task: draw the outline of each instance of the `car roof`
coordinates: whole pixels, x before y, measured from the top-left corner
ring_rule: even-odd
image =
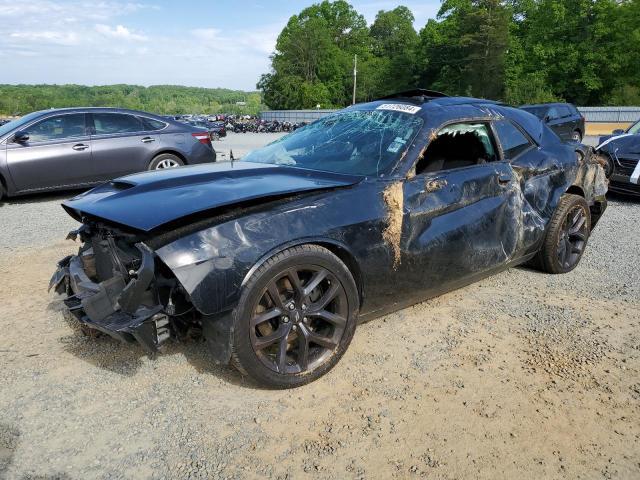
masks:
[[[395,103],[416,106],[420,106],[420,110],[414,113],[424,119],[427,127],[436,128],[447,121],[474,117],[488,117],[496,119],[507,118],[517,123],[532,138],[539,143],[553,141],[553,137],[549,137],[544,125],[538,117],[524,110],[499,102],[485,99],[470,97],[450,97],[438,92],[418,89],[387,96],[371,102],[359,104],[349,107],[347,109],[374,110],[384,104]]]
[[[89,112],[124,113],[162,118],[165,118],[160,115],[143,111],[130,109],[111,107],[67,107],[63,108],[54,108],[32,112],[43,115],[55,113],[80,112]]]

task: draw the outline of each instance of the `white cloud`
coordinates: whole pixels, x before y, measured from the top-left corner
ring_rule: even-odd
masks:
[[[112,28],[107,25],[101,24],[97,24],[94,29],[99,33],[105,36],[120,39],[136,41],[147,41],[148,37],[144,35],[135,33],[130,30],[122,25],[118,25],[114,28]]]
[[[58,45],[77,45],[79,42],[79,36],[74,32],[46,31],[22,31],[20,32],[14,32],[9,35],[10,38],[18,40],[22,42],[46,42]]]
[[[191,30],[191,34],[197,39],[204,41],[220,41],[220,35],[221,31],[219,29],[211,28],[201,28],[197,29]]]
[[[176,84],[244,89],[254,89],[259,76],[269,70],[269,56],[275,49],[276,39],[290,16],[300,10],[298,2],[282,15],[262,19],[262,12],[251,12],[246,22],[236,23],[222,16],[194,17],[185,33],[184,20],[175,22],[170,18],[163,19],[152,11],[162,8],[168,10],[175,8],[125,0],[33,0],[19,5],[13,0],[0,0],[0,55],[2,62],[0,81],[10,83],[69,83],[92,84],[133,83],[145,85],[156,84]],[[440,0],[365,0],[361,3],[354,0],[356,9],[371,23],[379,9],[389,10],[401,3],[408,6],[416,16],[415,25],[419,30],[439,8]],[[271,9],[271,5],[264,0],[261,4],[251,5],[252,9]],[[304,0],[305,5],[318,0]]]

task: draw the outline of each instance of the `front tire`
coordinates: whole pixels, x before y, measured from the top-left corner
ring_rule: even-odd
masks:
[[[176,168],[184,165],[184,161],[175,155],[166,153],[156,156],[149,165],[148,170],[159,170],[171,168]]]
[[[578,264],[585,250],[591,230],[591,220],[589,208],[584,198],[578,195],[570,194],[564,194],[561,199],[552,218],[536,262],[544,272],[554,274],[567,273],[574,269]]]
[[[359,302],[358,291],[351,272],[341,260],[325,248],[315,245],[303,245],[288,249],[272,257],[259,267],[246,284],[235,312],[232,352],[232,362],[241,373],[249,376],[259,384],[272,388],[292,388],[311,382],[328,372],[340,359],[348,347],[355,332]]]

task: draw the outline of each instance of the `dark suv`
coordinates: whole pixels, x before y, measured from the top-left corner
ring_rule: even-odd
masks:
[[[208,133],[198,128],[144,112],[110,108],[69,108],[34,112],[0,127],[0,198],[4,195],[10,196],[44,191],[92,186],[123,175],[142,171],[169,168],[190,164],[214,162],[216,157]]]
[[[585,131],[585,120],[574,105],[567,103],[546,103],[548,104],[525,105],[519,107],[533,114],[542,120],[563,140],[572,140],[577,142],[581,142]]]

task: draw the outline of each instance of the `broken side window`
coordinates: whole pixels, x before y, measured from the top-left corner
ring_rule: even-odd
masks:
[[[484,123],[457,123],[442,128],[431,142],[425,152],[416,165],[416,174],[426,173],[465,167],[493,161],[497,159],[495,145],[488,124]]]

